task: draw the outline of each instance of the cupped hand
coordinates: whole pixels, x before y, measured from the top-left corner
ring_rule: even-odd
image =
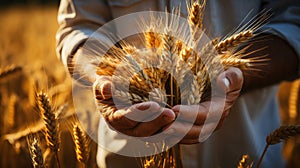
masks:
[[[130,136],[141,137],[147,137],[152,135],[160,131],[175,120],[175,113],[171,109],[159,107],[161,106],[158,103],[150,101],[132,105],[132,106],[126,108],[118,109],[114,106],[114,102],[113,102],[111,90],[113,89],[113,85],[110,77],[106,76],[99,76],[95,82],[93,86],[94,94],[97,102],[103,102],[112,106],[111,110],[106,111],[101,113],[102,114],[109,126],[118,131],[125,134]]]
[[[243,83],[243,75],[241,71],[237,68],[230,68],[218,76],[216,83],[218,88],[226,94],[224,95],[215,95],[208,101],[203,102],[198,105],[175,105],[172,109],[176,114],[180,115],[180,122],[175,122],[170,126],[168,130],[173,134],[175,140],[177,136],[183,139],[177,140],[184,144],[193,144],[198,143],[203,140],[203,138],[208,136],[214,131],[220,128],[226,118],[229,114],[230,109],[238,97],[240,93]],[[183,133],[184,137],[182,138]]]

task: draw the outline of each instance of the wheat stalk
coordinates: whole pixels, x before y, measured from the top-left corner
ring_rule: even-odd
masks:
[[[237,167],[238,168],[252,168],[253,164],[253,163],[250,158],[249,155],[243,155]]]
[[[77,160],[85,165],[86,168],[87,164],[86,166],[88,159],[89,155],[88,146],[88,142],[86,136],[81,128],[76,124],[73,127],[73,135],[75,146],[76,156]]]
[[[30,145],[30,151],[32,162],[34,168],[44,168],[44,163],[43,154],[41,149],[38,144],[38,142],[36,138],[35,137],[33,141]]]
[[[45,132],[45,136],[47,143],[48,147],[55,153],[55,155],[57,162],[58,167],[60,167],[58,155],[59,145],[59,134],[58,121],[56,116],[54,113],[50,104],[50,101],[46,93],[42,92],[41,92],[37,94],[37,103],[40,110],[42,114],[44,122],[46,126]]]
[[[286,126],[282,126],[275,130],[266,137],[266,145],[262,154],[257,165],[257,168],[259,168],[262,162],[264,156],[270,144],[271,145],[277,144],[279,143],[290,138],[295,136],[300,135],[300,125],[288,125]]]

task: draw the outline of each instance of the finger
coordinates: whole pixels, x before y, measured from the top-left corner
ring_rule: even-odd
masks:
[[[110,113],[110,115],[105,118],[111,126],[117,130],[122,132],[122,130],[131,129],[135,127],[135,126],[139,123],[126,117],[126,115],[131,111],[129,111],[125,109],[119,109],[112,113]]]
[[[172,110],[168,109],[164,109],[159,106],[156,102],[143,102],[145,103],[141,103],[134,105],[127,109],[121,109],[116,111],[109,116],[108,115],[107,119],[111,126],[121,132],[125,130],[129,132],[135,128],[139,123],[147,121],[149,117],[157,115],[158,116],[164,116],[164,119],[169,121],[169,120],[173,121],[175,118],[175,114]],[[131,133],[131,135],[135,134],[139,135],[139,131],[138,133]],[[157,119],[153,120],[157,122]]]
[[[238,93],[241,89],[243,84],[243,75],[241,70],[237,68],[231,67],[230,68],[219,75],[217,79],[217,85],[227,93],[225,94],[229,94],[229,93],[238,91]]]
[[[222,127],[225,120],[228,116],[229,114],[229,110],[226,110],[223,114],[215,130],[218,130]]]
[[[211,101],[207,101],[199,104],[200,105],[177,105],[172,108],[172,110],[176,113],[178,113],[178,119],[198,125],[203,125],[204,123],[217,122],[220,118],[222,114],[224,107],[224,99],[216,97],[217,98],[212,98]]]
[[[137,126],[130,130],[128,130],[125,132],[129,135],[131,135],[137,137],[148,137],[156,133],[161,130],[162,130],[163,127],[169,124],[175,120],[175,113],[170,109],[165,108],[159,116],[152,121],[148,122],[139,123]]]
[[[173,111],[177,114],[179,119],[187,122],[194,123],[198,125],[202,125],[205,122],[208,110],[206,107],[200,104],[201,105],[177,105],[172,108]]]
[[[116,111],[109,116],[108,120],[111,125],[118,130],[122,130],[133,129],[138,123],[143,121],[143,120],[148,117],[146,116],[151,114],[148,113],[152,113],[151,115],[160,111],[160,107],[157,103],[153,102],[145,102],[143,103],[137,104],[132,106],[127,109],[120,109]],[[144,110],[146,111],[141,111]]]
[[[96,80],[93,86],[94,93],[97,99],[100,100],[106,100],[111,98],[112,96],[111,91],[113,86],[111,81],[111,77],[105,76],[99,76]]]
[[[150,101],[149,102],[145,102],[137,104],[134,105],[129,108],[128,114],[126,114],[126,118],[127,117],[132,120],[139,122],[144,122],[151,121],[156,118],[162,113],[163,109],[163,108],[160,107],[158,103]]]

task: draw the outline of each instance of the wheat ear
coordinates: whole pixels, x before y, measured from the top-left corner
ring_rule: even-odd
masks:
[[[230,50],[243,43],[249,40],[254,37],[253,30],[247,30],[233,35],[219,42],[215,47],[216,51],[219,53],[223,53]]]
[[[157,33],[155,33],[150,29],[148,29],[150,30],[145,33],[144,34],[145,41],[146,43],[146,47],[152,49],[158,49],[160,47],[161,43],[161,35]]]
[[[97,70],[97,74],[100,75],[111,75],[109,76],[113,75],[120,61],[119,59],[114,58],[107,56],[106,55],[104,59],[103,57],[98,65]]]
[[[291,137],[295,136],[300,135],[300,125],[289,125],[287,126],[282,126],[275,130],[267,136],[266,141],[266,145],[262,154],[257,165],[257,168],[259,168],[261,164],[263,158],[270,144],[271,145],[277,144],[279,143],[290,138]]]
[[[249,155],[243,155],[237,167],[238,168],[252,168],[253,164],[253,163],[250,158]]]
[[[188,13],[189,11],[188,21],[193,37],[194,41],[195,40],[199,39],[200,35],[201,35],[200,32],[203,28],[203,23],[204,12],[204,8],[206,4],[206,0],[205,0],[200,4],[198,1],[190,2],[192,4],[189,4]]]
[[[88,148],[88,144],[86,136],[81,128],[76,124],[73,127],[73,134],[75,146],[76,156],[77,160],[82,163],[86,166],[88,159],[89,155]]]
[[[36,138],[35,137],[33,141],[30,145],[30,151],[32,162],[34,168],[44,168],[44,163],[43,154],[41,149]]]
[[[3,80],[8,77],[12,75],[14,75],[22,71],[22,67],[18,66],[12,66],[14,65],[10,66],[1,70],[0,71],[0,79]]]
[[[290,125],[288,126],[282,126],[274,131],[270,134],[267,136],[266,140],[267,144],[272,145],[282,142],[282,140],[285,140],[291,137],[298,135],[300,135],[300,125]]]
[[[300,81],[300,80],[297,80],[293,82],[290,90],[289,103],[289,117],[293,120],[297,118],[298,109],[299,97]]]
[[[41,92],[37,94],[37,102],[40,110],[43,116],[43,119],[46,126],[45,133],[45,135],[48,147],[55,153],[55,155],[57,162],[58,167],[60,167],[58,156],[59,144],[59,131],[57,118],[55,114],[53,112],[52,108],[50,104],[50,101],[46,93],[42,92]]]

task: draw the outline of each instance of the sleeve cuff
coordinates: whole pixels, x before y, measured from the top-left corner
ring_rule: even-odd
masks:
[[[80,45],[86,41],[93,32],[90,30],[83,30],[79,31],[74,31],[69,35],[68,36],[64,42],[64,44],[61,53],[61,58],[64,65],[66,67],[68,66],[68,62],[67,61],[69,56],[73,55],[78,47]]]

